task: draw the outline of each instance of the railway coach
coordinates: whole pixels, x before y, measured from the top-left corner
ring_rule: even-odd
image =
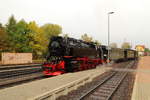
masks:
[[[110,60],[116,62],[125,60],[125,53],[124,49],[116,48],[111,48],[110,53]]]
[[[124,50],[125,54],[125,59],[128,60],[132,60],[138,57],[138,52],[134,50],[128,49],[126,49]]]
[[[126,49],[116,48],[110,48],[109,53],[109,57],[110,61],[117,62],[125,61],[130,60],[135,60],[133,59],[138,58],[138,52],[134,50],[130,49]],[[101,53],[100,54],[104,56],[102,57],[106,60],[103,60],[106,62],[107,57],[108,59],[108,50],[106,45],[104,50],[104,46]]]

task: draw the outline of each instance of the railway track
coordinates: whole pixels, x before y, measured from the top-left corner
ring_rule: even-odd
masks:
[[[106,76],[102,78],[98,78],[91,83],[88,83],[87,85],[80,87],[81,88],[77,90],[72,92],[66,96],[63,96],[57,99],[58,100],[71,100],[69,99],[74,100],[110,100],[113,95],[116,91],[126,76],[128,72],[110,71],[112,72],[109,72]],[[127,63],[121,66],[124,67],[129,68],[133,66],[136,63],[133,61],[131,62],[127,64]]]
[[[1,70],[0,73],[0,79],[2,79],[16,76],[28,74],[40,72],[43,70],[39,67],[32,67],[30,68],[25,68],[15,69],[11,69],[7,70],[9,69],[5,70]]]
[[[0,70],[5,70],[14,69],[27,68],[40,66],[43,64],[25,64],[23,65],[0,65]]]
[[[116,72],[113,73],[108,77],[104,80],[102,81],[96,86],[92,89],[86,93],[84,94],[86,95],[80,96],[82,97],[78,100],[88,100],[86,99],[91,100],[109,100],[113,94],[119,86],[123,79],[125,78],[126,74],[124,73],[114,73]]]
[[[104,79],[99,82],[99,84],[98,84],[93,88],[80,97],[79,100],[110,100],[112,96],[115,92],[123,80],[127,74],[127,72],[114,72],[116,71],[113,72],[108,76]],[[134,62],[132,62],[126,67],[128,68],[132,66]]]
[[[29,66],[31,65],[21,66],[17,66],[11,67],[13,66],[9,67],[11,66],[6,66],[2,68],[0,68],[0,88],[6,85],[9,85],[20,82],[21,83],[22,81],[31,80],[43,77],[44,75],[43,76],[42,71],[41,64],[37,64],[39,65],[33,65]]]

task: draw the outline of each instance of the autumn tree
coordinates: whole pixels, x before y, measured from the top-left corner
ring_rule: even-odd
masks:
[[[35,59],[36,58],[43,57],[43,54],[46,54],[49,41],[52,36],[57,36],[62,33],[62,27],[56,24],[45,24],[42,26],[40,26],[34,21],[28,23],[24,20],[17,21],[13,15],[9,18],[9,19],[6,25],[3,28],[3,26],[0,22],[0,48],[1,52],[3,50],[13,52],[32,52]]]
[[[93,42],[97,45],[101,45],[101,43],[97,40],[96,40]]]
[[[93,40],[94,39],[86,34],[83,34],[81,37],[82,40],[88,42],[92,42]]]
[[[110,46],[112,48],[117,48],[117,44],[115,43],[111,43]]]
[[[0,22],[0,52],[5,51],[8,49],[8,35],[5,30],[5,26],[4,28],[3,26]]]
[[[41,29],[43,28],[41,28],[37,25],[35,21],[32,21],[34,22],[30,22],[28,25],[28,28],[29,32],[27,36],[29,40],[29,45],[32,49],[32,52],[35,58],[38,58],[40,56],[41,57],[46,50],[48,43],[47,45],[48,42],[46,41],[48,41],[45,35],[43,30]]]
[[[129,42],[124,42],[121,47],[124,49],[131,49],[132,46],[131,45]]]
[[[57,36],[62,33],[62,27],[56,24],[45,24],[41,27],[44,32],[45,36],[46,34],[47,39],[50,39],[51,36]]]

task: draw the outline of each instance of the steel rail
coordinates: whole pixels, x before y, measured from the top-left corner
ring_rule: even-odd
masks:
[[[19,66],[13,66],[15,67],[6,66],[2,68],[0,68],[0,88],[3,87],[3,86],[8,84],[9,85],[14,84],[18,82],[27,81],[25,80],[30,80],[42,77],[44,76],[42,73],[42,71],[41,64],[37,64],[35,65],[29,65],[21,66],[23,65]]]
[[[39,65],[39,67],[43,65],[41,64],[33,64],[29,65],[14,65],[4,66],[0,66],[0,70],[5,70],[14,69],[27,68],[34,67],[38,67]]]
[[[100,83],[98,85],[94,86],[95,87],[91,89],[86,93],[79,98],[79,100],[83,100],[86,96],[90,94],[94,91],[96,90],[94,89],[96,89],[103,84],[109,79],[116,74],[115,72],[109,76],[107,76],[104,80],[100,81]]]
[[[11,84],[17,84],[15,83],[19,84],[24,82],[25,80],[25,82],[29,80],[37,79],[41,79],[44,78],[44,75],[40,72],[36,73],[28,74],[25,75],[13,77],[10,78],[0,79],[0,89],[3,88],[11,86]]]
[[[109,100],[115,92],[120,85],[122,81],[123,81],[127,74],[127,72],[118,72],[114,71],[114,72],[105,78],[106,79],[101,80],[99,84],[95,86],[79,98],[79,100],[83,100],[88,97],[92,97],[96,99],[97,100]],[[132,62],[128,64],[127,67],[127,68],[131,67],[134,63],[135,62]]]
[[[42,72],[42,68],[40,67],[43,65],[39,64],[36,64],[32,65],[22,65],[11,67],[13,66],[9,67],[11,66],[6,66],[4,67],[3,65],[2,69],[0,66],[0,79],[6,78],[13,77],[21,75],[29,74],[33,73]]]

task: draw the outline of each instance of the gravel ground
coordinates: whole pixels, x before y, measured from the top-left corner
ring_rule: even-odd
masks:
[[[135,73],[130,73],[132,72],[128,73],[124,80],[120,86],[117,90],[116,92],[111,99],[112,100],[131,100],[133,90],[135,78]],[[138,64],[137,62],[135,65],[135,66],[132,67],[132,69],[136,69]]]
[[[112,100],[131,100],[133,88],[135,76],[133,73],[129,73],[126,77],[123,82],[117,90],[116,92],[111,99]]]

